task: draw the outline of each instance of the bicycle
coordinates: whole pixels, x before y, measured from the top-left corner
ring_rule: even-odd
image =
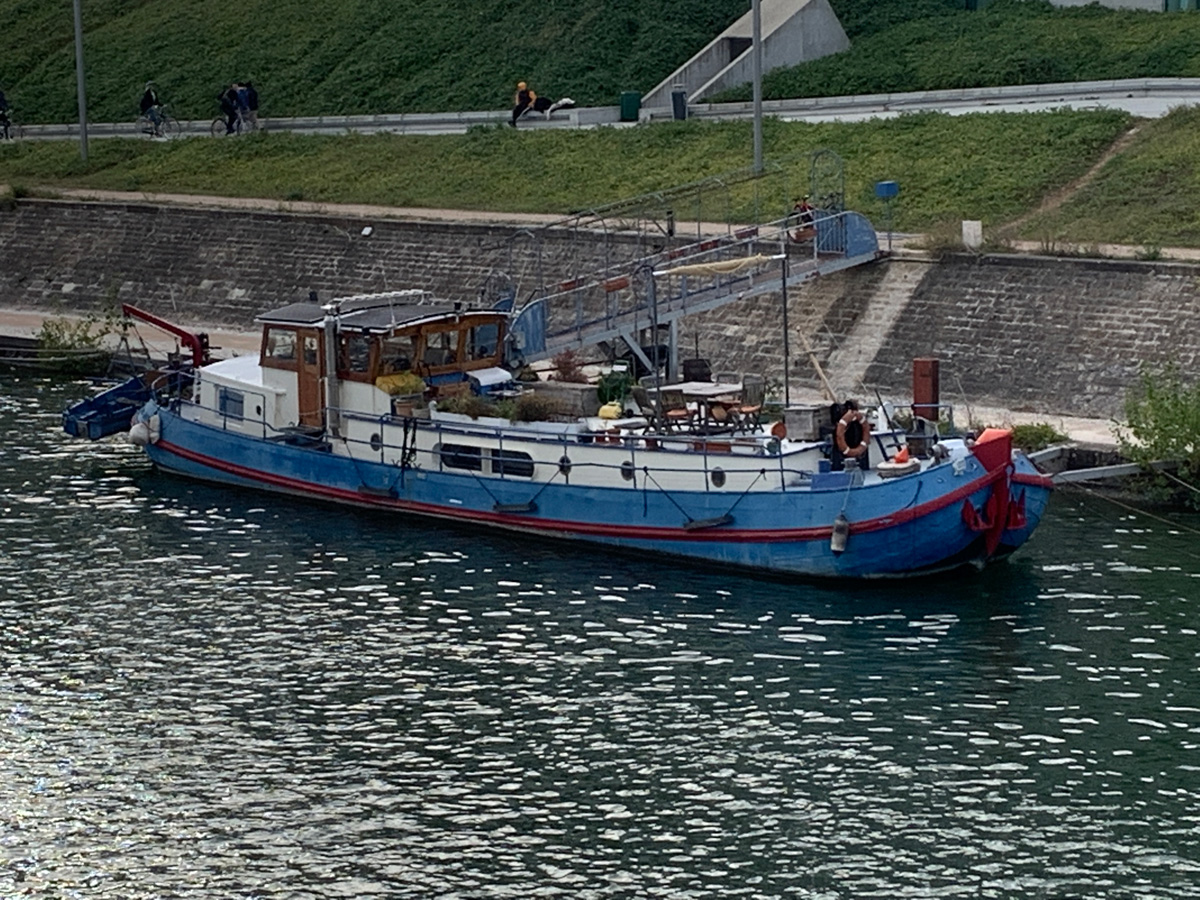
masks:
[[[179,137],[182,133],[182,127],[179,121],[169,114],[166,105],[158,106],[159,123],[156,127],[151,117],[147,114],[141,114],[137,120],[137,127],[140,132],[151,137],[161,137],[172,139]]]
[[[223,114],[215,117],[210,126],[210,132],[213,137],[220,137],[244,134],[257,130],[257,126],[246,116],[245,112],[238,110],[235,116],[233,132],[229,130],[227,117]]]

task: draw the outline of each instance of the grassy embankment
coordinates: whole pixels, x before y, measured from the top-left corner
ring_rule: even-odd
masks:
[[[713,123],[693,121],[585,131],[516,132],[504,127],[479,129],[462,136],[361,136],[333,137],[263,134],[227,141],[198,138],[166,143],[121,139],[92,141],[89,164],[82,163],[72,142],[23,142],[0,147],[0,181],[14,185],[18,194],[41,188],[87,188],[151,192],[177,192],[299,200],[524,212],[565,213],[687,183],[743,167],[750,162],[751,122]],[[845,158],[847,205],[881,222],[883,210],[872,189],[878,179],[897,179],[902,190],[893,212],[897,231],[925,230],[965,218],[979,218],[989,225],[1010,220],[1035,207],[1048,192],[1082,175],[1128,127],[1131,119],[1120,112],[1061,112],[1039,114],[917,115],[886,121],[814,124],[765,122],[765,158],[784,162],[789,172],[786,189],[801,190],[808,180],[808,151],[827,147]],[[753,187],[743,186],[733,193],[731,219],[744,222],[753,215]],[[781,196],[764,199],[765,214],[786,212],[792,201],[781,187]]]
[[[84,5],[89,114],[94,121],[132,121],[144,81],[154,79],[180,119],[202,119],[217,114],[216,93],[229,80],[250,78],[259,86],[265,116],[501,109],[509,104],[517,78],[550,97],[570,96],[583,105],[615,105],[622,90],[648,91],[749,8],[745,0],[689,0],[683,15],[674,0],[471,0],[454,8],[417,0],[90,0]],[[1200,76],[1200,17],[1088,8],[1057,9],[1044,2],[999,0],[983,11],[966,11],[962,0],[830,0],[854,45],[845,53],[766,76],[764,96],[777,98],[1146,76]],[[73,33],[69,4],[0,3],[0,26],[8,48],[0,59],[0,83],[24,123],[71,121],[76,117]],[[749,86],[728,96],[749,98]]]
[[[979,12],[948,11],[934,3],[914,6],[907,21],[881,20],[872,30],[865,18],[850,50],[797,67],[777,70],[764,76],[763,95],[768,99],[896,92],[1149,77],[1200,77],[1200,15],[1105,9],[1097,6],[1062,8],[1028,0],[1000,0]],[[750,87],[723,94],[723,99],[750,100]]]
[[[552,97],[570,96],[583,105],[615,105],[622,90],[648,91],[745,11],[745,0],[688,0],[686,16],[672,0],[471,0],[456,4],[411,0],[88,0],[83,4],[89,113],[93,121],[133,121],[145,80],[155,80],[179,119],[201,119],[217,114],[216,94],[229,80],[252,79],[260,92],[264,116],[407,112],[504,108],[510,104],[517,79],[528,79],[536,90]],[[0,83],[24,123],[72,121],[76,115],[72,5],[10,1],[0,4],[0,29],[7,48],[0,60]]]
[[[1023,236],[1053,245],[1061,242],[1134,244],[1144,246],[1151,256],[1155,247],[1200,247],[1200,108],[1177,109],[1165,118],[1141,123],[1131,145],[1108,162],[1094,179],[1070,196],[1060,207],[1031,218],[1020,229]]]

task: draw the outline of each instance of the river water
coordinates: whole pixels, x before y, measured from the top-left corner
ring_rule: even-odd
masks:
[[[134,447],[115,441],[89,444],[61,434],[58,414],[81,386],[7,376],[0,385],[0,897],[159,898],[507,898],[1200,897],[1200,519],[1159,520],[1084,493],[1058,493],[1032,545],[991,571],[919,583],[863,587],[790,585],[345,511],[188,482],[154,471]]]

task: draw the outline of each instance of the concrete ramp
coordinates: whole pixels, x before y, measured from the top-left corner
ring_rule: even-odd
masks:
[[[761,0],[762,64],[764,74],[774,69],[794,65],[849,49],[850,43],[828,0]],[[643,115],[651,117],[672,109],[672,91],[683,89],[689,102],[699,101],[717,92],[753,81],[752,39],[753,33],[752,12],[747,12],[696,55],[642,98]]]

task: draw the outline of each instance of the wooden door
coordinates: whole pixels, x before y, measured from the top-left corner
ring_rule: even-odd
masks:
[[[324,427],[324,398],[322,388],[322,379],[324,371],[324,361],[322,333],[316,330],[300,330],[298,334],[298,391],[299,419],[301,424],[319,427]]]

